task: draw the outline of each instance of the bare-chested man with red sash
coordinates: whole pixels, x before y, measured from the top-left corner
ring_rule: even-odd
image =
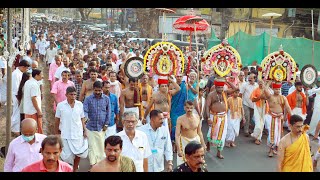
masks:
[[[227,103],[227,95],[225,91],[224,93],[224,86],[226,82],[225,80],[220,78],[216,78],[214,82],[215,90],[209,93],[207,97],[206,106],[205,106],[207,114],[208,120],[209,129],[207,137],[208,137],[208,141],[212,143],[216,146],[218,151],[216,156],[221,159],[225,159],[224,158],[221,153],[223,149],[227,132],[227,112],[228,108]],[[235,87],[228,82],[231,86],[231,87],[235,88]]]
[[[282,126],[284,114],[284,108],[286,108],[287,114],[288,112],[291,116],[291,109],[285,96],[284,96],[280,94],[280,90],[282,85],[280,82],[273,82],[272,84],[273,94],[271,94],[269,90],[265,87],[263,88],[264,90],[269,107],[269,112],[264,116],[266,125],[269,132],[268,135],[268,141],[267,143],[270,149],[269,150],[268,156],[272,158],[274,154],[277,154],[277,148],[279,144],[281,137],[282,132],[283,130]],[[264,83],[263,86],[267,86]]]

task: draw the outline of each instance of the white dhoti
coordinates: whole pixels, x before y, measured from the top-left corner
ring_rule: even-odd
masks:
[[[95,131],[91,131],[87,129],[88,138],[89,150],[88,154],[90,163],[90,165],[93,165],[105,158],[104,146],[105,134],[107,132],[103,131],[99,131],[101,132]]]
[[[269,147],[273,148],[274,146],[278,146],[281,138],[282,127],[281,122],[282,124],[283,113],[276,114],[271,112],[271,114],[267,114],[264,116],[265,118],[266,127],[268,128],[268,139],[267,143]]]
[[[144,105],[141,107],[147,107],[148,106],[148,102],[146,101],[142,101],[142,105]],[[146,123],[149,123],[150,121],[150,115],[149,113],[146,117]],[[143,108],[144,112],[146,112],[146,108]]]
[[[86,158],[88,154],[88,142],[87,138],[82,138],[80,139],[62,139],[63,144],[63,148],[60,157],[63,161],[73,165],[74,163],[75,156],[77,156],[81,158]]]
[[[116,124],[112,125],[114,126],[109,126],[107,129],[105,136],[105,138],[109,138],[108,137],[116,134],[117,133],[116,130]]]
[[[228,121],[227,128],[226,141],[233,142],[235,141],[235,136],[236,138],[239,134],[240,126],[241,119],[239,118],[232,119],[230,114],[228,114]]]
[[[20,112],[19,103],[16,97],[17,96],[14,96],[12,97],[13,101],[13,106],[11,120],[11,131],[14,132],[20,132],[20,122],[21,124],[20,116]]]
[[[137,127],[142,126],[142,123],[140,119],[139,118],[139,108],[137,107],[132,107],[128,108],[124,107],[124,112],[130,112],[131,111],[136,113],[137,115],[138,120]]]
[[[302,112],[302,108],[298,108],[296,106],[293,110],[292,108],[292,115],[295,115],[293,114],[301,116],[303,120],[305,120],[307,115],[308,114],[303,114]]]
[[[184,163],[185,162],[186,162],[185,156],[185,152],[184,151],[187,144],[192,141],[199,141],[197,142],[201,143],[200,140],[200,139],[199,135],[198,135],[191,139],[180,135],[179,141],[180,145],[180,149],[183,155],[182,157],[179,157],[177,153],[177,166],[179,166],[179,165]]]
[[[0,76],[0,103],[2,104],[6,103],[7,99],[7,93],[6,95],[7,91],[7,80],[6,76],[7,78],[6,74],[4,78],[2,78],[2,74],[0,74],[1,78]]]
[[[261,142],[261,136],[262,138],[264,128],[265,120],[265,109],[264,105],[263,107],[258,107],[255,103],[254,106],[254,118],[255,126],[252,134],[250,135],[256,139],[260,140]]]
[[[217,148],[220,151],[222,151],[224,146],[227,132],[228,123],[227,118],[227,114],[224,112],[220,113],[218,113],[214,115],[212,114],[210,114],[210,118],[213,122],[213,123],[209,128],[207,136],[209,142],[213,143]]]

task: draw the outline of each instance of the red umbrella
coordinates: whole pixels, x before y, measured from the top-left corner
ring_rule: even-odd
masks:
[[[195,32],[194,24],[196,27],[196,32],[199,34],[206,34],[210,33],[211,28],[208,27],[210,27],[209,23],[205,20],[203,19],[200,21],[196,22],[193,24],[188,23],[186,22],[190,19],[198,18],[196,19],[201,18],[201,17],[193,15],[186,15],[179,18],[174,22],[173,26],[177,32],[180,32],[181,34],[185,34],[189,35]]]
[[[179,33],[184,34],[190,35],[190,45],[189,49],[191,50],[191,42],[192,42],[191,38],[193,33],[195,34],[195,39],[197,34],[206,34],[210,33],[211,29],[209,23],[201,17],[193,14],[193,10],[191,10],[191,14],[190,15],[186,15],[179,18],[174,22],[173,26],[177,32],[181,32]],[[191,58],[188,58],[188,64],[186,72],[187,74],[187,78],[188,80],[188,75],[190,68],[190,64]],[[198,84],[199,82],[199,64],[200,59],[198,59],[198,64],[197,68],[198,74]],[[196,54],[198,57],[198,48],[196,48]],[[196,40],[196,46],[197,44],[197,38]]]

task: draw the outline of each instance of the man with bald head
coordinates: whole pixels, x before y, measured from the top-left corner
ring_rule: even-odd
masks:
[[[22,135],[19,136],[13,140],[11,142],[9,145],[8,152],[6,156],[4,167],[4,172],[19,172],[25,167],[33,163],[42,159],[42,155],[39,153],[41,146],[42,141],[46,138],[46,135],[36,133],[37,131],[37,123],[34,119],[30,118],[25,118],[21,123],[21,131]]]

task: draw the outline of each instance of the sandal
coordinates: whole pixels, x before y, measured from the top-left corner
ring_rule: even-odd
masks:
[[[232,142],[230,145],[232,147],[236,147],[237,145],[236,144]]]
[[[255,144],[258,145],[262,144],[261,143],[261,141],[257,139],[256,141],[255,139]]]
[[[273,157],[273,151],[271,150],[268,155],[268,157]]]
[[[216,156],[220,159],[224,159],[224,155],[223,157],[221,154]]]

